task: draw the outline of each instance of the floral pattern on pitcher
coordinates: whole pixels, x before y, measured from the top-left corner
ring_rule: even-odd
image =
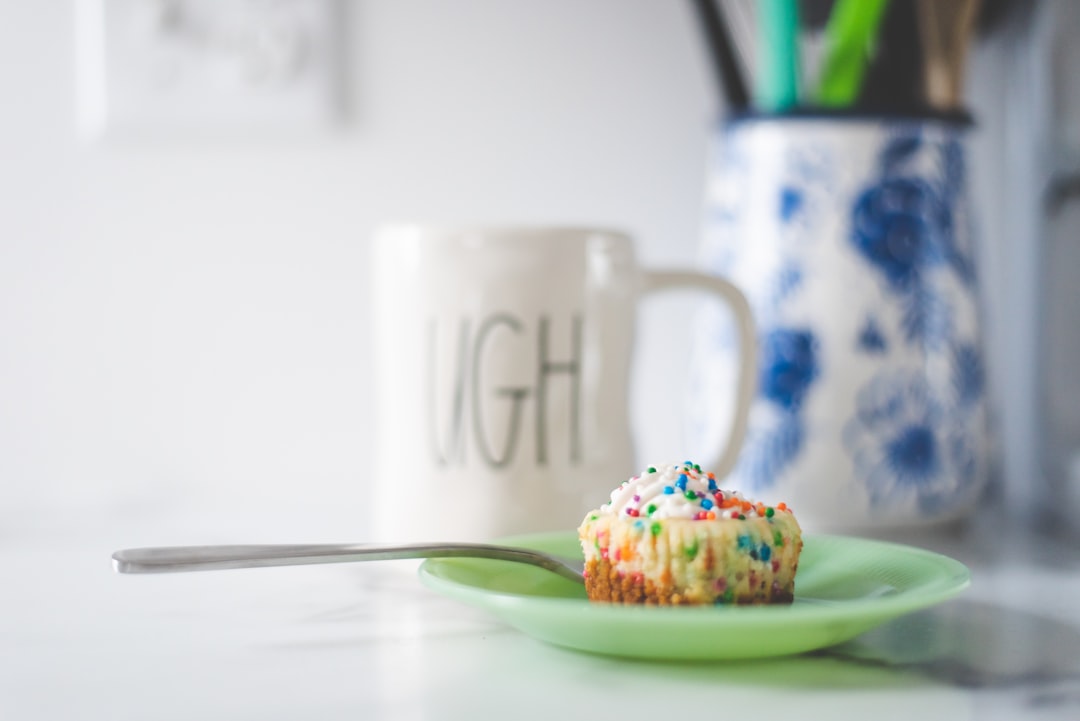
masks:
[[[770,418],[758,424],[751,432],[737,470],[752,480],[755,486],[764,487],[793,461],[801,451],[806,432],[801,410],[804,401],[820,372],[818,341],[812,332],[807,329],[774,328],[760,338],[760,354],[759,395],[768,401]]]
[[[919,373],[893,373],[880,376],[862,388],[857,397],[857,412],[845,428],[844,443],[852,455],[856,472],[866,483],[872,507],[898,496],[913,496],[920,510],[929,514],[944,511],[951,499],[963,498],[975,479],[975,439],[958,424],[944,422],[949,409]]]
[[[894,299],[900,310],[899,323],[891,330],[875,326],[862,332],[855,346],[864,353],[878,353],[892,341],[920,349],[925,362],[933,364],[944,358],[950,365],[951,388],[932,388],[922,373],[902,368],[876,376],[858,390],[856,415],[845,426],[845,445],[853,460],[855,473],[868,487],[871,506],[894,503],[897,497],[913,496],[921,511],[940,512],[945,499],[962,498],[967,487],[974,482],[976,432],[965,416],[981,399],[983,388],[981,355],[975,344],[958,337],[953,321],[955,300],[949,292],[951,274],[967,294],[975,278],[970,249],[960,243],[953,211],[964,181],[963,158],[955,138],[942,143],[927,143],[918,132],[900,134],[886,145],[881,156],[879,181],[859,193],[852,209],[850,241],[859,256],[877,272],[883,292]],[[926,175],[919,161],[936,158],[939,173]]]
[[[804,283],[804,267],[794,258],[780,263],[761,285],[741,285],[755,309],[759,326],[760,373],[758,382],[759,396],[768,406],[757,409],[757,422],[752,423],[734,474],[746,480],[752,489],[767,488],[800,455],[807,432],[801,406],[821,372],[819,342],[811,328],[782,326],[770,321],[775,311],[798,299]],[[808,146],[785,154],[786,180],[769,200],[774,216],[776,233],[787,243],[808,248],[818,241],[813,228],[827,211],[834,181],[830,156],[823,148]],[[746,188],[736,184],[724,184],[717,195],[724,200],[713,207],[709,218],[716,227],[737,228],[746,211]],[[737,252],[729,245],[706,245],[706,265],[725,276],[739,260]],[[730,351],[732,335],[714,311],[704,310],[701,317],[713,330],[713,342],[698,343],[697,352],[716,342],[726,351]],[[731,146],[721,154],[720,164],[727,169],[722,177],[747,172],[747,159]],[[708,419],[694,418],[692,412],[687,425],[692,442],[717,435]],[[699,395],[706,386],[692,376],[691,393]]]
[[[762,121],[737,123],[727,128],[710,177],[701,262],[706,270],[733,280],[746,294],[754,311],[759,340],[759,385],[743,450],[730,479],[732,486],[750,493],[773,492],[795,499],[819,486],[844,495],[868,518],[942,517],[963,509],[980,486],[985,465],[983,360],[979,346],[974,253],[966,200],[966,168],[960,130],[931,122]],[[724,415],[724,402],[702,405],[700,398],[723,398],[730,386],[732,335],[723,314],[706,308],[699,316],[692,353],[688,435],[689,451],[706,455]]]

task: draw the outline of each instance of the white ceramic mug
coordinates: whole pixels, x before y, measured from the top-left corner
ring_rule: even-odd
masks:
[[[731,394],[732,423],[710,465],[720,477],[735,464],[755,383],[755,344],[752,318],[744,295],[728,281],[701,273],[646,271],[636,264],[631,237],[614,231],[583,228],[452,228],[404,225],[383,228],[376,232],[373,259],[377,401],[377,470],[372,487],[374,534],[381,540],[480,540],[507,534],[571,528],[636,468],[630,428],[628,392],[637,302],[644,293],[671,288],[699,288],[726,302],[737,320],[741,372]]]
[[[728,482],[737,489],[786,501],[809,530],[868,531],[952,520],[971,511],[985,486],[989,454],[975,246],[967,203],[964,143],[967,125],[942,119],[907,120],[871,117],[768,117],[746,119],[723,128],[709,182],[702,268],[733,280],[748,294],[758,324],[760,357],[758,390],[742,455]],[[696,349],[690,375],[697,396],[714,397],[722,410],[728,403],[722,389],[739,361],[726,320],[704,308],[694,334]],[[725,412],[701,414],[699,399],[688,407],[690,454],[709,452]]]

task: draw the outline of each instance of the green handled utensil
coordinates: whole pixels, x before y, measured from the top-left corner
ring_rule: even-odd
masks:
[[[797,0],[760,0],[758,7],[758,22],[760,30],[758,77],[755,89],[755,103],[760,110],[768,112],[784,111],[798,103],[798,81],[799,21]]]
[[[825,38],[826,49],[816,101],[821,105],[828,107],[850,107],[859,96],[881,22],[889,0],[837,0],[826,27]]]

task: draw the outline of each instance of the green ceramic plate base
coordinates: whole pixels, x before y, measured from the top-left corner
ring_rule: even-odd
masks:
[[[507,562],[472,559],[432,559],[424,562],[419,572],[425,584],[444,595],[485,609],[529,635],[552,644],[588,652],[645,659],[712,660],[761,658],[801,653],[841,643],[894,618],[944,601],[968,587],[971,575],[965,565],[945,556],[906,546],[854,538],[827,536],[806,536],[797,576],[795,603],[785,606],[741,607],[664,607],[622,606],[588,602],[583,587],[535,567]],[[505,539],[504,543],[580,558],[577,534],[562,532]]]

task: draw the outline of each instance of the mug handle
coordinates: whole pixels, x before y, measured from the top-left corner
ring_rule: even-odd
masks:
[[[749,414],[756,389],[757,379],[757,344],[755,326],[751,307],[745,295],[733,284],[725,279],[697,272],[687,271],[655,271],[643,270],[642,275],[642,292],[647,293],[666,290],[695,288],[707,291],[721,297],[734,313],[739,337],[739,372],[737,382],[735,411],[730,433],[726,444],[718,459],[704,467],[713,469],[718,480],[727,476],[736,464],[748,427]]]

